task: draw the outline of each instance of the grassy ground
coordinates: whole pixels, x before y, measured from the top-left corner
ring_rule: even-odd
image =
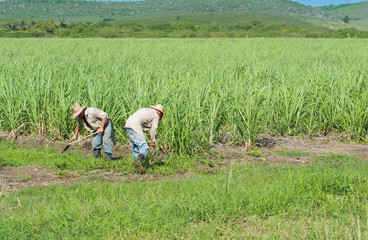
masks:
[[[98,169],[103,169],[106,171],[111,171],[111,170],[120,172],[121,174],[136,173],[136,170],[132,164],[134,160],[132,156],[128,157],[124,157],[110,161],[106,161],[103,159],[96,159],[92,157],[83,155],[83,153],[74,152],[61,154],[45,147],[31,148],[23,148],[15,143],[11,142],[0,141],[0,166],[28,166],[37,165],[41,167],[53,167],[59,170],[73,170],[88,171]],[[147,174],[162,174],[166,175],[176,173],[197,171],[194,167],[197,159],[186,156],[179,157],[179,156],[172,155],[161,159],[156,159],[152,166],[148,166],[148,162],[143,164],[147,169]]]
[[[346,155],[329,155],[314,159],[310,165],[268,167],[260,165],[230,165],[225,172],[190,179],[152,182],[147,183],[137,182],[128,184],[99,182],[93,185],[83,182],[73,186],[65,187],[56,186],[45,188],[24,189],[16,193],[0,195],[0,239],[6,239],[144,239],[174,239],[179,238],[190,239],[229,238],[238,239],[251,238],[274,239],[303,239],[307,238],[326,239],[344,239],[351,238],[358,239],[367,237],[367,199],[368,195],[367,178],[368,163],[359,161],[354,157]]]

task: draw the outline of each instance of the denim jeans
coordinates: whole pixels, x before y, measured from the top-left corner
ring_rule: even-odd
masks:
[[[112,153],[112,144],[114,141],[114,132],[113,125],[111,121],[112,120],[107,120],[105,125],[104,127],[104,131],[101,133],[100,133],[93,135],[92,140],[92,146],[94,150],[97,149],[95,150],[101,149],[104,145],[104,152],[107,153]]]
[[[143,153],[146,158],[148,154],[148,145],[144,137],[143,137],[133,130],[134,129],[129,128],[125,128],[125,130],[131,142],[132,146],[132,152],[134,157],[137,158],[139,153]]]

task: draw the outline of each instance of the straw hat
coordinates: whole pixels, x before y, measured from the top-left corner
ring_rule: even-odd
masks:
[[[81,107],[78,103],[74,103],[72,107],[73,109],[73,114],[71,118],[73,118],[73,119],[77,117],[86,107],[86,106]]]
[[[160,104],[158,104],[154,106],[151,106],[151,108],[157,110],[161,112],[162,114],[161,120],[164,120],[165,119],[165,115],[163,106]]]

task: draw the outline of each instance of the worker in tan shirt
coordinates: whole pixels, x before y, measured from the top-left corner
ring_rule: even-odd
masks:
[[[76,140],[78,134],[82,129],[83,127],[87,129],[87,131],[95,133],[92,138],[92,145],[94,153],[94,157],[97,158],[101,157],[101,150],[104,146],[104,151],[107,159],[111,159],[112,155],[112,144],[115,145],[115,141],[114,130],[112,122],[110,118],[106,113],[101,110],[97,108],[88,108],[85,106],[81,107],[77,102],[72,107],[74,112],[71,118],[77,118],[78,124],[75,130],[75,133],[72,138],[73,141]]]
[[[148,108],[144,108],[140,109],[130,116],[127,121],[125,126],[125,130],[132,144],[132,148],[133,156],[138,159],[140,164],[147,156],[149,149],[155,148],[156,144],[156,137],[159,120],[163,120],[165,117],[163,105],[159,104]],[[145,139],[145,135],[149,128],[151,129],[150,133],[151,141],[149,147]],[[137,164],[135,162],[135,167]]]

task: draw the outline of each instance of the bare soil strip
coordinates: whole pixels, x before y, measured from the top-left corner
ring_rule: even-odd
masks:
[[[107,181],[112,182],[129,183],[139,181],[143,182],[160,180],[165,179],[180,179],[190,177],[192,176],[189,174],[181,174],[165,176],[149,174],[145,175],[133,174],[128,174],[122,175],[121,173],[113,171],[107,172],[100,170],[95,170],[86,172],[74,171],[59,171],[53,168],[34,166],[28,166],[24,167],[6,167],[0,168],[0,193],[9,191],[11,192],[19,190],[19,189],[35,187],[47,187],[53,185],[57,185],[66,186],[75,184],[84,181],[88,183],[103,182]]]

